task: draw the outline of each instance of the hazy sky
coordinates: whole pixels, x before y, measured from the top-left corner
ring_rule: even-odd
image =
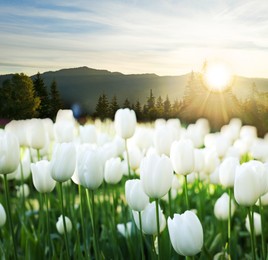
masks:
[[[180,75],[193,71],[200,71],[205,60],[221,59],[230,64],[236,74],[251,77],[268,77],[268,1],[264,0],[241,1],[207,0],[135,0],[98,0],[94,1],[88,0],[0,0],[0,74],[23,72],[29,75],[45,71],[84,66],[126,73],[155,73],[159,75]]]

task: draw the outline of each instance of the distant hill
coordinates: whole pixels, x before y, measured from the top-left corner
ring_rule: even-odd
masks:
[[[65,104],[70,105],[76,103],[80,104],[86,112],[93,112],[95,109],[96,103],[99,96],[104,93],[111,99],[115,94],[117,96],[118,102],[122,104],[125,99],[127,98],[134,103],[138,100],[143,104],[146,100],[151,88],[155,97],[160,95],[165,99],[167,94],[172,102],[176,98],[181,99],[183,96],[190,74],[178,76],[159,76],[155,74],[132,74],[126,75],[119,72],[112,72],[105,70],[99,70],[86,67],[64,69],[57,71],[49,71],[42,74],[41,75],[44,80],[46,85],[50,86],[51,82],[55,79],[62,98]],[[253,81],[260,92],[268,92],[268,79],[248,78],[235,76],[234,83],[232,89],[233,93],[240,98],[244,98],[250,95]],[[5,79],[10,78],[12,74],[7,75],[0,75],[0,87]]]

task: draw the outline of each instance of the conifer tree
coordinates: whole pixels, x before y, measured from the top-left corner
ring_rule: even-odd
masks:
[[[129,100],[127,99],[129,98],[126,98],[123,104],[123,108],[131,108],[131,105]]]
[[[112,98],[112,99],[109,106],[109,116],[110,118],[114,118],[115,112],[119,109],[119,105],[118,104],[116,95],[115,94]]]
[[[50,118],[54,118],[53,119],[56,117],[58,110],[62,108],[62,103],[59,92],[57,88],[57,84],[55,80],[53,80],[50,87],[50,94],[49,92],[50,100],[50,106],[49,108]]]
[[[157,117],[159,118],[163,117],[164,108],[163,105],[163,101],[161,96],[159,96],[156,101],[156,107]]]
[[[103,93],[103,94],[99,96],[98,101],[96,105],[95,114],[95,116],[100,118],[102,120],[109,117],[109,104],[108,99],[106,95],[106,94]]]
[[[168,95],[165,100],[163,106],[164,104],[164,116],[166,119],[170,118],[171,112],[171,105]]]
[[[37,110],[40,118],[45,118],[50,116],[49,106],[49,97],[48,92],[45,85],[44,81],[41,76],[39,71],[33,81],[35,91],[35,95],[40,98],[40,105]]]
[[[171,116],[174,118],[178,118],[179,116],[182,105],[178,100],[177,98],[176,98],[173,103],[172,105],[171,112]]]
[[[141,105],[139,101],[140,100],[137,100],[135,105],[134,108],[136,115],[137,119],[140,120],[142,119],[142,110]]]
[[[0,92],[1,104],[0,113],[2,117],[12,119],[25,119],[35,117],[39,115],[37,110],[40,104],[40,100],[38,96],[36,98],[33,83],[30,77],[22,73],[20,74],[14,74],[11,79],[4,81]]]

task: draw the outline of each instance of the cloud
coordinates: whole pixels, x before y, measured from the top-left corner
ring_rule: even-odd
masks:
[[[1,38],[0,47],[2,51],[1,59],[3,64],[20,64],[29,70],[33,67],[46,69],[58,68],[75,65],[98,67],[125,72],[151,72],[156,72],[160,74],[181,74],[202,63],[207,56],[238,53],[250,58],[253,52],[260,58],[260,64],[266,64],[268,40],[268,25],[265,14],[268,10],[268,5],[256,0],[252,1],[185,1],[160,0],[155,3],[148,1],[84,1],[80,0],[74,1],[50,0],[45,3],[26,1],[22,7],[18,1],[16,6],[12,1],[0,4],[0,30]]]

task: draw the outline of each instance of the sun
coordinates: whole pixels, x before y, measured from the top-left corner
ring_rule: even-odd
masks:
[[[203,79],[206,86],[210,91],[218,92],[222,92],[226,90],[231,85],[233,76],[232,75],[230,67],[225,63],[224,62],[220,62],[216,61],[218,62],[210,62],[206,63],[203,69]]]

